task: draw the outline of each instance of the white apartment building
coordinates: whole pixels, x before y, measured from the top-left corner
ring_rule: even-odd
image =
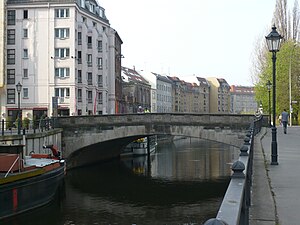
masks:
[[[156,74],[157,82],[157,112],[160,113],[168,113],[172,112],[172,82],[167,76]]]
[[[230,100],[231,106],[231,112],[237,114],[255,114],[259,107],[259,105],[255,98],[255,96],[254,87],[248,86],[243,86],[231,85],[230,93],[231,97],[231,102]]]
[[[157,112],[157,87],[156,82],[157,84],[157,78],[155,74],[151,72],[143,71],[139,71],[139,74],[147,80],[151,86],[151,90],[150,95],[151,96],[150,101],[151,108],[150,109],[149,108],[150,112],[155,113]]]
[[[166,76],[162,75],[152,72],[147,72],[141,71],[140,74],[150,83],[151,87],[151,112],[154,113],[163,113],[172,112],[172,81]]]
[[[122,67],[115,64],[121,64],[121,46],[122,42],[116,31],[111,28],[108,20],[105,15],[105,10],[94,0],[7,0],[5,8],[6,21],[5,28],[6,36],[4,53],[6,57],[4,73],[4,85],[1,89],[1,117],[15,119],[18,113],[18,93],[15,86],[19,83],[23,86],[20,95],[20,107],[22,114],[22,118],[38,118],[45,113],[49,116],[93,115],[98,114],[114,114],[116,103],[116,76],[122,74],[117,69]]]

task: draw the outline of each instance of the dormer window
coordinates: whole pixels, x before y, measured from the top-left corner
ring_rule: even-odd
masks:
[[[94,13],[95,13],[95,5],[90,3],[90,11]]]

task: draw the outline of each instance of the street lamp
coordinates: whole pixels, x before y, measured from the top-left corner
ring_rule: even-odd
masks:
[[[277,157],[278,159],[277,150],[277,142],[276,138],[277,134],[276,127],[276,53],[279,51],[282,37],[276,30],[275,24],[274,26],[273,24],[272,30],[269,35],[265,37],[269,51],[272,52],[273,70],[273,119],[272,132],[271,153],[271,165],[278,165],[278,162]]]
[[[271,83],[269,79],[266,84],[268,91],[268,100],[269,104],[268,102],[269,116],[269,127],[271,127],[271,95],[270,95],[272,83]]]
[[[21,133],[21,117],[20,102],[20,94],[22,89],[22,85],[19,81],[18,84],[16,86],[17,91],[18,95],[18,135],[22,134]]]

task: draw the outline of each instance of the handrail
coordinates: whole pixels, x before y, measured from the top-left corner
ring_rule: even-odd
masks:
[[[20,156],[18,154],[18,156],[15,160],[13,164],[12,164],[10,168],[5,175],[4,178],[6,178],[14,166],[17,162],[19,160]]]
[[[255,119],[251,125],[249,130],[245,137],[244,142],[240,149],[241,152],[238,160],[233,163],[232,167],[233,173],[228,187],[216,217],[208,220],[203,225],[211,225],[215,224],[226,225],[249,225],[249,208],[251,204],[251,196],[252,176],[253,154],[254,140],[254,136],[259,133],[261,129],[263,116]]]

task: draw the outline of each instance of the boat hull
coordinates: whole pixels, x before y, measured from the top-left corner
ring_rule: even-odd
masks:
[[[16,215],[35,208],[39,207],[48,203],[52,200],[60,184],[63,179],[65,172],[65,166],[61,164],[58,168],[54,169],[42,174],[4,184],[0,184],[0,219]]]

